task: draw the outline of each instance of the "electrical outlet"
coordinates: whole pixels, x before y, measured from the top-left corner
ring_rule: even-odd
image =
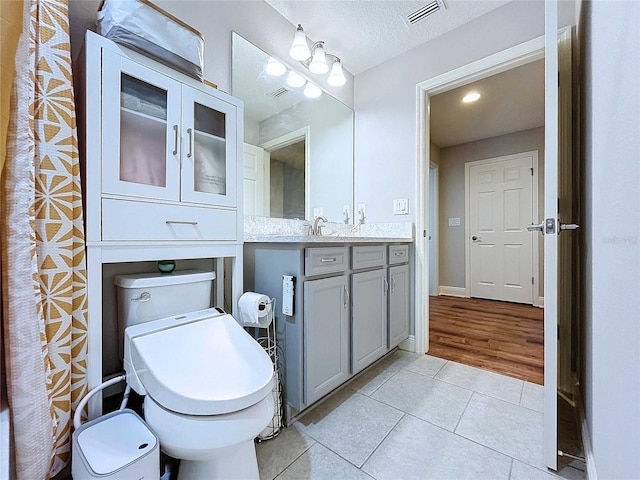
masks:
[[[344,205],[342,210],[344,223],[348,223],[350,219],[350,206],[348,205]]]
[[[358,204],[358,213],[359,221],[363,224],[366,217],[366,205],[365,203],[362,203]]]

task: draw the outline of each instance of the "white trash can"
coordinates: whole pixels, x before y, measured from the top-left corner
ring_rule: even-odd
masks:
[[[158,480],[160,476],[160,450],[158,437],[152,432],[140,416],[130,409],[125,409],[110,413],[86,423],[76,430],[73,435],[72,454],[72,476],[74,480],[106,479],[111,480]]]

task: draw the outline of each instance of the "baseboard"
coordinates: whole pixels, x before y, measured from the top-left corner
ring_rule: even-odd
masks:
[[[415,347],[416,343],[415,339],[415,335],[409,335],[409,337],[402,342],[400,343],[399,348],[400,349],[412,352],[415,352]]]
[[[538,298],[538,305],[536,305],[540,308],[544,308],[544,296],[543,298],[542,296]]]
[[[584,404],[579,385],[576,389],[576,399],[582,439],[582,442],[585,455],[587,470],[587,480],[597,480],[597,476],[594,457],[588,427],[584,410]]]
[[[463,287],[440,286],[439,286],[439,295],[443,295],[459,297],[466,297],[466,289]]]

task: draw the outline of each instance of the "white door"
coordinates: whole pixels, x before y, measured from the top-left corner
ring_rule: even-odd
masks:
[[[429,259],[429,295],[433,296],[438,294],[439,285],[438,264],[438,227],[438,172],[437,168],[430,166],[429,171],[429,227],[428,231]]]
[[[546,467],[557,470],[557,389],[562,386],[558,379],[570,378],[570,361],[571,353],[570,334],[572,315],[572,300],[574,295],[575,265],[571,257],[576,254],[576,234],[570,231],[577,227],[571,223],[576,212],[578,193],[573,187],[571,100],[571,30],[566,29],[558,36],[558,3],[554,0],[546,2],[545,15],[545,208],[544,219],[538,227],[544,232],[544,295],[545,299],[544,334],[544,456]]]
[[[533,304],[533,294],[532,237],[526,228],[533,221],[533,183],[534,151],[521,154],[498,158],[493,161],[472,162],[468,167],[469,189],[469,209],[470,297]]]
[[[264,149],[244,142],[243,163],[243,179],[244,215],[263,216],[268,216],[267,206],[265,200],[265,180],[264,157]]]

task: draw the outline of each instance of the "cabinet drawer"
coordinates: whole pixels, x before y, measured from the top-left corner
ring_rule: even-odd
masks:
[[[107,241],[148,240],[234,240],[236,236],[236,212],[232,210],[221,210],[191,206],[173,205],[109,199],[102,199],[102,240]]]
[[[388,264],[398,264],[407,263],[408,261],[409,245],[389,245],[389,259]]]
[[[386,249],[384,245],[378,245],[374,246],[356,246],[352,247],[352,269],[358,269],[382,266],[386,265]]]
[[[341,272],[347,269],[348,263],[348,251],[347,247],[325,247],[321,248],[305,248],[305,275],[310,276],[331,273]]]

